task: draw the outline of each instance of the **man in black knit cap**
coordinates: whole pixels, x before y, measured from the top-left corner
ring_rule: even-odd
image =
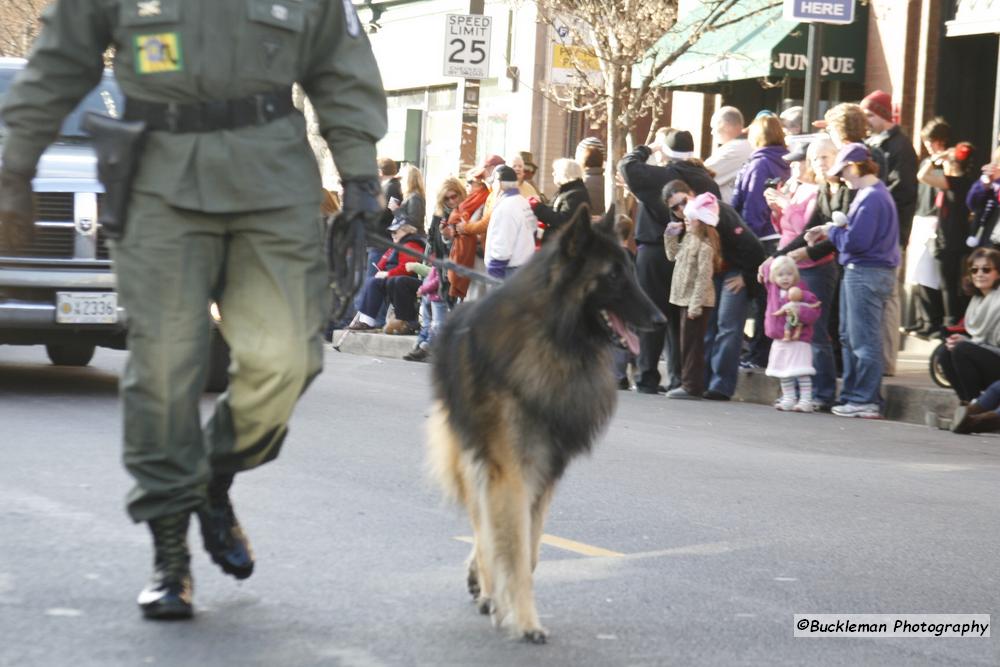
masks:
[[[674,263],[667,260],[664,249],[663,236],[667,224],[672,218],[662,199],[662,189],[667,183],[676,179],[684,180],[697,194],[709,191],[719,198],[720,192],[717,184],[702,164],[694,158],[694,142],[690,132],[661,127],[653,144],[638,146],[623,158],[618,167],[625,184],[638,201],[636,216],[637,270],[639,285],[667,317],[667,325],[639,333],[640,351],[637,362],[638,374],[635,387],[640,393],[655,394],[680,386],[681,369],[679,308],[668,302]],[[668,387],[661,386],[658,365],[666,341],[667,353]],[[648,163],[653,155],[664,161],[662,167]]]

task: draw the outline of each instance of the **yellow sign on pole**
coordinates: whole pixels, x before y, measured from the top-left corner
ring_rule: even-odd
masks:
[[[550,54],[549,83],[561,85],[578,85],[585,83],[595,86],[601,85],[602,77],[599,60],[591,47],[587,46],[589,29],[586,25],[577,20],[557,21],[553,26],[551,41],[553,47]]]
[[[569,85],[582,83],[581,78],[592,85],[599,85],[602,77],[598,58],[587,48],[580,46],[569,46],[553,43],[550,73],[550,83]]]

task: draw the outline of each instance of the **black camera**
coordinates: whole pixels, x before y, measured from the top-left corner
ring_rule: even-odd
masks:
[[[774,178],[770,178],[765,181],[765,189],[777,189],[782,185],[783,181],[779,176]]]

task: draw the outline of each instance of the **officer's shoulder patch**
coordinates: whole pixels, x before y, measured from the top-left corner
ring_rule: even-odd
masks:
[[[342,0],[344,8],[346,32],[351,38],[357,38],[361,32],[361,25],[355,8],[351,0]]]
[[[183,55],[180,35],[175,32],[138,35],[134,38],[135,58],[135,66],[138,74],[145,74],[171,72],[178,72],[183,70]]]

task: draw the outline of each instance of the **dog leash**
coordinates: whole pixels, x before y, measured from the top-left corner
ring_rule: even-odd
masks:
[[[417,257],[439,268],[455,271],[459,275],[493,286],[504,284],[502,280],[448,260],[439,259],[407,246],[390,241],[386,242],[384,238],[370,232],[367,239],[386,244],[391,247]]]
[[[414,256],[444,271],[452,271],[464,277],[493,286],[502,284],[501,280],[446,259],[435,258],[423,252],[385,239],[378,233],[367,230],[361,216],[349,220],[339,214],[332,219],[326,238],[326,252],[329,268],[330,286],[333,293],[331,316],[335,321],[341,319],[363,284],[367,275],[367,260],[366,241],[388,246]]]

